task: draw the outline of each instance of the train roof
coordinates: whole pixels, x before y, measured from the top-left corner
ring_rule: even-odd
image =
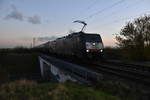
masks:
[[[101,34],[94,33],[90,33],[78,32],[74,32],[76,33],[72,33],[66,36],[61,37],[56,39],[56,40],[53,40],[55,42],[57,40],[62,40],[67,39],[74,37],[76,37],[77,35],[77,37],[82,35],[83,36],[97,35],[101,36],[99,35]],[[50,43],[50,41],[48,41],[40,45],[36,46],[37,47],[41,47]],[[87,38],[88,38],[88,37],[87,36]]]
[[[86,35],[100,35],[95,33],[90,33],[78,32],[74,32],[76,33],[72,33],[66,36],[60,37],[62,38],[57,38],[56,40],[66,39],[67,38],[71,38],[75,36]]]

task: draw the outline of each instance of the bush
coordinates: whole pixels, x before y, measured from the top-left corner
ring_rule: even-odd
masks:
[[[116,97],[109,94],[105,93],[101,91],[94,90],[94,89],[79,85],[80,84],[68,83],[48,83],[38,84],[34,82],[25,80],[20,80],[22,81],[18,81],[10,83],[5,84],[0,87],[0,99],[5,100],[40,100],[118,100],[120,99]]]
[[[16,74],[27,74],[40,72],[40,69],[38,59],[38,54],[36,54],[32,53],[28,54],[24,53],[26,54],[11,53],[7,53],[5,54],[1,54],[2,56],[0,58],[2,62],[0,63],[4,69],[5,68],[9,73]]]
[[[117,82],[119,81],[113,82],[115,81],[108,81],[104,80],[102,81],[97,83],[95,87],[97,90],[100,90],[105,92],[116,96],[122,99],[123,100],[148,100],[144,98],[149,98],[149,95],[146,94],[145,96],[145,93],[141,90],[142,89],[135,86],[129,86],[129,85],[122,82]]]
[[[0,84],[1,84],[8,81],[8,73],[6,69],[4,69],[0,64]]]
[[[119,48],[107,47],[104,49],[104,57],[108,59],[122,59],[123,58],[121,54],[122,49]]]

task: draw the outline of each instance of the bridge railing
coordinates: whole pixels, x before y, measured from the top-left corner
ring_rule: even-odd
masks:
[[[46,64],[51,67],[51,65],[55,66],[60,72],[58,73],[68,73],[66,74],[73,78],[74,79],[83,83],[90,83],[88,82],[92,83],[90,82],[100,81],[102,78],[102,74],[98,73],[96,73],[96,72],[82,66],[70,63],[56,58],[44,55],[40,55],[42,56],[39,56],[40,63],[41,62],[47,63]],[[43,65],[42,67],[42,63],[40,65],[41,69],[41,73],[43,76],[44,72],[43,73],[44,69],[43,71],[44,67]]]

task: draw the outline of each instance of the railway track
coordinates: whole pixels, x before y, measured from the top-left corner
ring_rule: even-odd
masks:
[[[141,72],[150,73],[150,66],[146,65],[142,65],[130,63],[120,62],[109,61],[107,60],[103,63],[112,64],[118,66],[123,66],[123,68],[130,69],[131,70],[135,70]]]
[[[68,62],[76,64],[87,67],[92,70],[97,71],[95,72],[107,74],[111,76],[114,75],[121,78],[122,79],[124,79],[132,81],[137,83],[138,84],[142,84],[148,86],[150,86],[150,67],[146,66],[131,64],[120,63],[114,62],[107,62],[109,61],[101,62],[90,62],[92,61],[86,62],[78,61],[74,59],[70,60],[71,59],[65,59],[65,61],[69,61]]]
[[[120,64],[116,63],[108,63],[104,62],[106,63],[102,62],[104,63],[94,63],[93,66],[94,66],[96,71],[105,73],[115,75],[120,77],[123,78],[134,81],[135,82],[145,85],[146,85],[150,86],[150,72],[145,70],[140,70],[139,66],[124,64],[118,63]]]
[[[81,66],[85,66],[100,73],[105,73],[110,75],[114,75],[123,79],[129,80],[137,83],[138,84],[142,84],[148,86],[150,86],[150,67],[146,66],[131,64],[120,63],[114,62],[107,62],[109,61],[101,62],[90,62],[92,61],[87,62],[83,62],[79,61],[81,62],[75,61],[74,60],[69,62],[74,63],[81,65]]]

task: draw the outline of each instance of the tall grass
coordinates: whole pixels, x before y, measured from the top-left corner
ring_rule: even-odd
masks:
[[[125,61],[148,61],[146,60],[150,61],[150,47],[145,47],[144,49],[132,48],[116,48],[108,47],[104,49],[104,54],[105,58],[110,59],[127,60]]]
[[[137,85],[133,85],[117,81],[114,81],[104,80],[100,82],[98,82],[95,86],[95,88],[98,90],[105,91],[103,92],[109,93],[118,97],[122,99],[123,100],[150,100],[146,98],[150,98],[149,93],[148,95],[149,91],[149,88],[145,89]]]
[[[24,54],[12,53],[8,53],[6,54],[1,54],[2,56],[0,57],[1,61],[0,65],[1,64],[3,66],[0,66],[4,68],[10,73],[17,73],[24,74],[33,73],[40,72],[39,69],[40,71],[39,67],[40,69],[38,61],[38,55],[36,54]]]
[[[78,85],[80,84],[66,83],[61,83],[55,84],[57,83],[49,84],[51,83],[38,84],[34,82],[25,80],[20,80],[22,81],[18,81],[10,83],[5,84],[0,87],[0,99],[5,100],[120,100],[118,97],[110,95],[110,94],[102,92],[102,91],[95,90],[91,88],[88,88],[84,86]]]

